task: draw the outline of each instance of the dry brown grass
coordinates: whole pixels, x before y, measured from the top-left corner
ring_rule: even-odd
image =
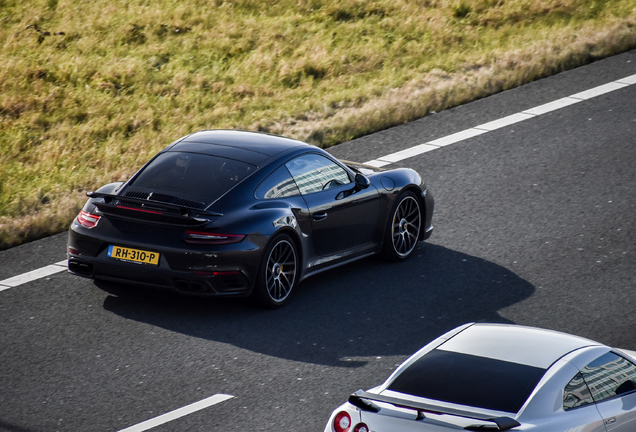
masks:
[[[590,25],[582,28],[576,34],[556,35],[551,39],[538,41],[522,48],[493,54],[491,59],[472,64],[465,64],[458,72],[448,73],[435,68],[420,80],[411,80],[402,87],[393,89],[358,106],[341,108],[272,124],[267,129],[273,133],[317,141],[324,145],[334,144],[426,116],[430,112],[437,112],[557,73],[587,64],[593,61],[623,52],[636,47],[636,17],[626,20],[617,20],[603,29]]]

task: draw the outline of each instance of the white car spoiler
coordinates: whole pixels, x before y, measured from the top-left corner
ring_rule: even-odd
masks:
[[[492,417],[472,412],[448,408],[422,403],[367,392],[359,390],[349,396],[348,402],[364,411],[378,412],[382,409],[372,401],[384,402],[395,406],[401,408],[411,409],[417,411],[417,416],[416,420],[421,420],[425,418],[424,412],[435,414],[444,414],[494,423],[492,427],[485,425],[466,426],[464,430],[477,431],[495,430],[502,431],[506,431],[515,427],[520,426],[520,423],[509,417]]]

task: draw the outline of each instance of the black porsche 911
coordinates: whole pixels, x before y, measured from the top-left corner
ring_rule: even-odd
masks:
[[[418,173],[410,169],[381,170],[352,163],[343,163],[319,148],[296,140],[260,133],[230,130],[198,131],[178,140],[163,150],[127,181],[111,183],[87,194],[89,199],[70,227],[68,241],[68,271],[82,276],[124,283],[146,285],[195,295],[252,296],[266,307],[282,307],[299,281],[314,274],[378,252],[396,262],[410,256],[417,243],[431,236],[434,201]]]

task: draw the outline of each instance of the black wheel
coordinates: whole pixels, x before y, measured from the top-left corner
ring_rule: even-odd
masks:
[[[383,250],[382,252],[385,258],[392,260],[402,260],[408,258],[414,250],[420,236],[421,222],[421,212],[420,203],[415,195],[408,191],[401,194],[398,198],[390,214],[384,240]]]
[[[265,252],[256,283],[255,287],[254,296],[261,305],[270,308],[276,308],[282,306],[288,299],[297,281],[298,271],[298,255],[296,251],[296,247],[292,239],[287,234],[281,234],[273,239]]]

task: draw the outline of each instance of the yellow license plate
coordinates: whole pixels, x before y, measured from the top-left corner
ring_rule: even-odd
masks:
[[[151,252],[147,251],[110,245],[108,249],[107,256],[115,259],[153,265],[158,265],[160,254],[155,252]]]

